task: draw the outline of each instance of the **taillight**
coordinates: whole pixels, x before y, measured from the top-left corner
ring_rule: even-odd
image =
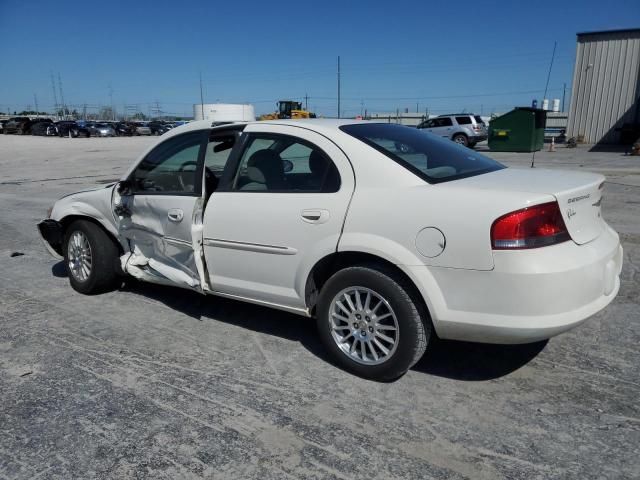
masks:
[[[541,247],[560,243],[570,239],[569,235],[557,202],[551,202],[518,210],[504,215],[493,222],[491,229],[491,239],[493,249],[524,249]]]

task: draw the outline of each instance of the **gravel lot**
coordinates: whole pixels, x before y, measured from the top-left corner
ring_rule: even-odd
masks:
[[[640,477],[640,287],[640,157],[626,157],[620,152],[589,152],[586,146],[536,154],[538,167],[594,170],[608,175],[603,208],[604,216],[620,234],[626,251],[619,298],[579,328],[544,343],[512,347],[439,341],[416,367],[395,383],[377,383],[357,378],[328,363],[311,321],[276,311],[176,289],[147,285],[129,285],[117,292],[89,297],[73,292],[61,264],[47,254],[34,226],[61,194],[117,179],[153,138],[78,139],[0,136],[0,478],[164,478],[471,479],[615,479]],[[531,154],[488,154],[512,166],[528,166]]]

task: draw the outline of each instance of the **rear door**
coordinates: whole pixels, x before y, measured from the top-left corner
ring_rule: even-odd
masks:
[[[347,158],[335,144],[322,135],[301,127],[260,123],[249,125],[243,132],[240,146],[225,170],[223,184],[209,199],[204,216],[204,250],[212,291],[299,310],[305,308],[305,286],[308,273],[318,260],[336,250],[348,206],[354,187],[353,170]]]
[[[128,179],[128,189],[121,196],[114,196],[114,206],[120,235],[127,244],[131,255],[127,258],[125,269],[134,276],[151,281],[163,281],[193,288],[200,288],[200,279],[194,255],[194,242],[199,240],[194,235],[194,216],[202,205],[202,168],[204,148],[208,131],[200,130],[179,135],[162,142],[148,154],[132,172]]]

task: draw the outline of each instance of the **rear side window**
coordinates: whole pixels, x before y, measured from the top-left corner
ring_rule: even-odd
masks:
[[[251,134],[243,152],[233,185],[232,190],[249,192],[253,191],[285,193],[296,192],[319,193],[329,193],[338,191],[340,186],[340,177],[336,166],[326,153],[316,146],[304,140],[291,136],[275,134]]]
[[[484,122],[481,117],[476,115],[475,117],[474,115],[475,122],[476,120],[476,123],[480,124],[484,124]]]
[[[434,125],[434,127],[446,127],[454,125],[450,117],[443,117],[441,118],[437,118],[433,119]]]
[[[458,124],[461,125],[465,125],[472,124],[472,122],[471,117],[467,116],[458,116],[456,117],[455,117]]]
[[[374,123],[364,123],[340,126],[341,130],[379,151],[429,183],[438,183],[482,174],[505,168],[502,164],[460,145],[416,129],[394,124]]]

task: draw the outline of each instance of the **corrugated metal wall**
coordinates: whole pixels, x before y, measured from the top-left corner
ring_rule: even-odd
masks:
[[[578,40],[568,125],[568,137],[584,135],[586,143],[618,143],[621,135],[616,129],[627,123],[640,123],[640,30],[627,31],[578,34]]]

